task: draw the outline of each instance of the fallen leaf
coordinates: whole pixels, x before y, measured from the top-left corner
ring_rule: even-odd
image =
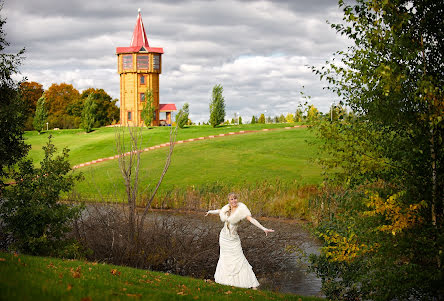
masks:
[[[83,298],[82,297],[81,301],[92,301],[92,298],[88,296]]]
[[[115,275],[120,276],[121,272],[116,269],[112,269],[110,273],[112,273],[110,274],[117,276]]]
[[[0,258],[0,262],[3,262],[7,260],[4,258]]]
[[[72,277],[75,278],[80,278],[81,276],[81,266],[78,266],[75,271],[73,268],[70,269]]]
[[[126,295],[130,297],[137,297],[139,298],[143,295],[139,294],[131,294],[127,293]]]
[[[178,292],[177,295],[187,295],[182,291],[180,292]]]
[[[67,289],[67,291],[70,291],[73,287],[73,285],[72,284],[68,284]]]
[[[229,294],[233,293],[230,291],[226,291],[225,294],[229,295]]]

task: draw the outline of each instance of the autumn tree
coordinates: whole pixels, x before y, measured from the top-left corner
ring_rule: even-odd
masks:
[[[69,109],[71,106],[79,102],[80,94],[71,84],[62,83],[60,84],[52,84],[45,92],[46,101],[48,108],[48,121],[51,127],[66,128],[78,128],[82,117],[74,115]]]
[[[289,123],[293,123],[294,121],[294,115],[290,113],[288,114],[287,114],[286,118],[286,122]]]
[[[212,94],[212,99],[210,105],[210,124],[214,127],[224,122],[225,116],[225,105],[224,98],[222,94],[223,93],[223,89],[222,85],[218,84],[213,87]]]
[[[39,98],[37,105],[34,118],[33,119],[33,126],[36,131],[40,134],[46,123],[48,114],[46,106],[46,100],[44,95]]]
[[[319,115],[319,112],[317,108],[313,105],[309,105],[307,111],[307,120],[310,122],[312,122],[318,119]]]
[[[26,109],[26,117],[27,119],[25,125],[25,130],[33,130],[33,118],[35,114],[37,103],[44,91],[42,85],[36,82],[29,82],[25,81],[20,83],[20,97],[22,102],[23,102]]]
[[[323,289],[329,299],[347,299],[405,300],[409,299],[438,300],[444,299],[444,247],[444,144],[444,101],[444,58],[442,54],[444,13],[444,1],[407,1],[359,0],[351,6],[340,1],[346,23],[331,25],[340,33],[355,42],[347,51],[336,53],[338,63],[332,62],[316,72],[329,82],[329,86],[355,114],[345,122],[320,122],[317,127],[324,148],[330,156],[322,161],[326,167],[330,167],[330,181],[347,189],[333,204],[341,214],[330,213],[317,229],[324,242],[323,252],[314,258],[314,268],[323,281]],[[334,194],[323,194],[331,205]]]

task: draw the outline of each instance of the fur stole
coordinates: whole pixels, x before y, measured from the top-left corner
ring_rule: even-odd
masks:
[[[230,208],[229,204],[225,205],[220,211],[219,215],[222,222],[226,222],[227,221],[231,224],[235,224],[239,222],[248,216],[252,216],[250,211],[246,205],[240,202],[239,201],[237,209],[231,215],[227,215],[230,213],[228,213]]]

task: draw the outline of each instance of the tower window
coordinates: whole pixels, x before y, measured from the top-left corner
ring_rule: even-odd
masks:
[[[145,84],[145,77],[146,76],[142,75],[140,77],[140,84],[143,85]]]
[[[128,113],[127,118],[128,116],[128,121],[131,121],[132,119],[132,112],[130,111],[126,112]]]
[[[149,56],[147,55],[138,55],[137,58],[137,69],[149,69]]]
[[[143,102],[145,101],[145,93],[140,93],[140,101]]]
[[[133,69],[133,60],[132,55],[123,55],[123,69],[125,70],[129,69]]]
[[[154,70],[159,70],[160,68],[160,55],[154,55],[153,58],[153,66]]]

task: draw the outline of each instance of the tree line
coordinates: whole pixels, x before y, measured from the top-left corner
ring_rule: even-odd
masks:
[[[65,83],[57,84],[53,84],[45,91],[40,83],[24,81],[19,84],[19,97],[25,108],[24,112],[25,116],[24,129],[41,131],[42,129],[46,129],[48,122],[48,128],[72,129],[82,127],[88,132],[93,127],[98,127],[113,124],[119,122],[120,114],[120,110],[116,105],[117,99],[113,99],[103,89],[89,88],[85,90],[81,93],[70,84]]]

